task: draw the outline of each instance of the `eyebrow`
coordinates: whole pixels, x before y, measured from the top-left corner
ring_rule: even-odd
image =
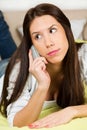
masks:
[[[55,24],[51,25],[48,29],[48,30],[54,26],[58,26]],[[32,35],[39,33],[40,32],[33,32]]]

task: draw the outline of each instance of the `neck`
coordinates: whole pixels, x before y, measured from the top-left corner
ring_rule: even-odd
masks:
[[[63,71],[62,67],[63,69],[62,65],[63,67],[62,63],[60,64],[53,64],[49,63],[48,65],[47,63],[47,70],[51,78],[51,82],[48,92],[46,100],[48,100],[57,99],[58,91],[58,86],[60,86],[63,76]]]
[[[49,63],[47,66],[47,69],[51,77],[53,74],[53,76],[57,74],[57,75],[61,73],[62,71],[62,63],[57,64],[53,64]]]

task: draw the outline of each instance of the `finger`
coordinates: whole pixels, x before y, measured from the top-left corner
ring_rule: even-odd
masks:
[[[39,128],[46,127],[48,128],[53,127],[59,125],[59,123],[56,119],[55,121],[55,118],[51,118],[51,115],[50,115],[46,118],[44,118],[34,123],[36,124],[34,125],[38,126],[35,128]]]
[[[46,68],[46,67],[45,63],[41,60],[34,60],[34,64],[36,67],[37,69],[38,67],[41,68],[43,70],[47,69]]]
[[[34,59],[34,62],[35,64],[41,62],[45,64],[48,64],[47,60],[43,57],[38,57]]]
[[[53,122],[47,119],[42,119],[37,121],[33,123],[32,124],[32,128],[38,128],[49,127],[49,124]]]
[[[44,62],[45,64],[49,64],[48,63],[45,57],[43,57],[41,58],[42,62]]]
[[[51,121],[47,121],[39,124],[38,126],[37,124],[37,128],[43,128],[44,127],[49,128],[54,127],[59,125],[57,121],[52,122],[54,121],[52,119]]]

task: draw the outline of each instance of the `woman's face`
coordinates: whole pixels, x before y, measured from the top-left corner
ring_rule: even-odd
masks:
[[[60,23],[53,17],[50,15],[42,15],[44,16],[36,17],[31,24],[30,29],[30,33],[33,45],[35,46],[41,56],[45,57],[49,62],[54,64],[62,62],[67,52],[68,48],[68,41],[64,30]]]

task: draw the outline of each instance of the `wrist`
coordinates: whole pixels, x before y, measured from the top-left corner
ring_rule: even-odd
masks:
[[[37,87],[39,90],[48,91],[49,87],[50,86],[46,83],[40,82],[42,83],[38,83],[38,87]]]
[[[41,100],[45,101],[47,95],[48,89],[45,89],[38,86],[36,90],[36,94],[37,92]]]
[[[38,91],[42,93],[47,93],[47,92],[49,88],[47,85],[43,84],[38,84],[37,88],[37,92]]]
[[[72,115],[72,118],[76,118],[78,114],[78,112],[75,108],[75,106],[69,106],[68,108],[68,112],[69,110]]]

